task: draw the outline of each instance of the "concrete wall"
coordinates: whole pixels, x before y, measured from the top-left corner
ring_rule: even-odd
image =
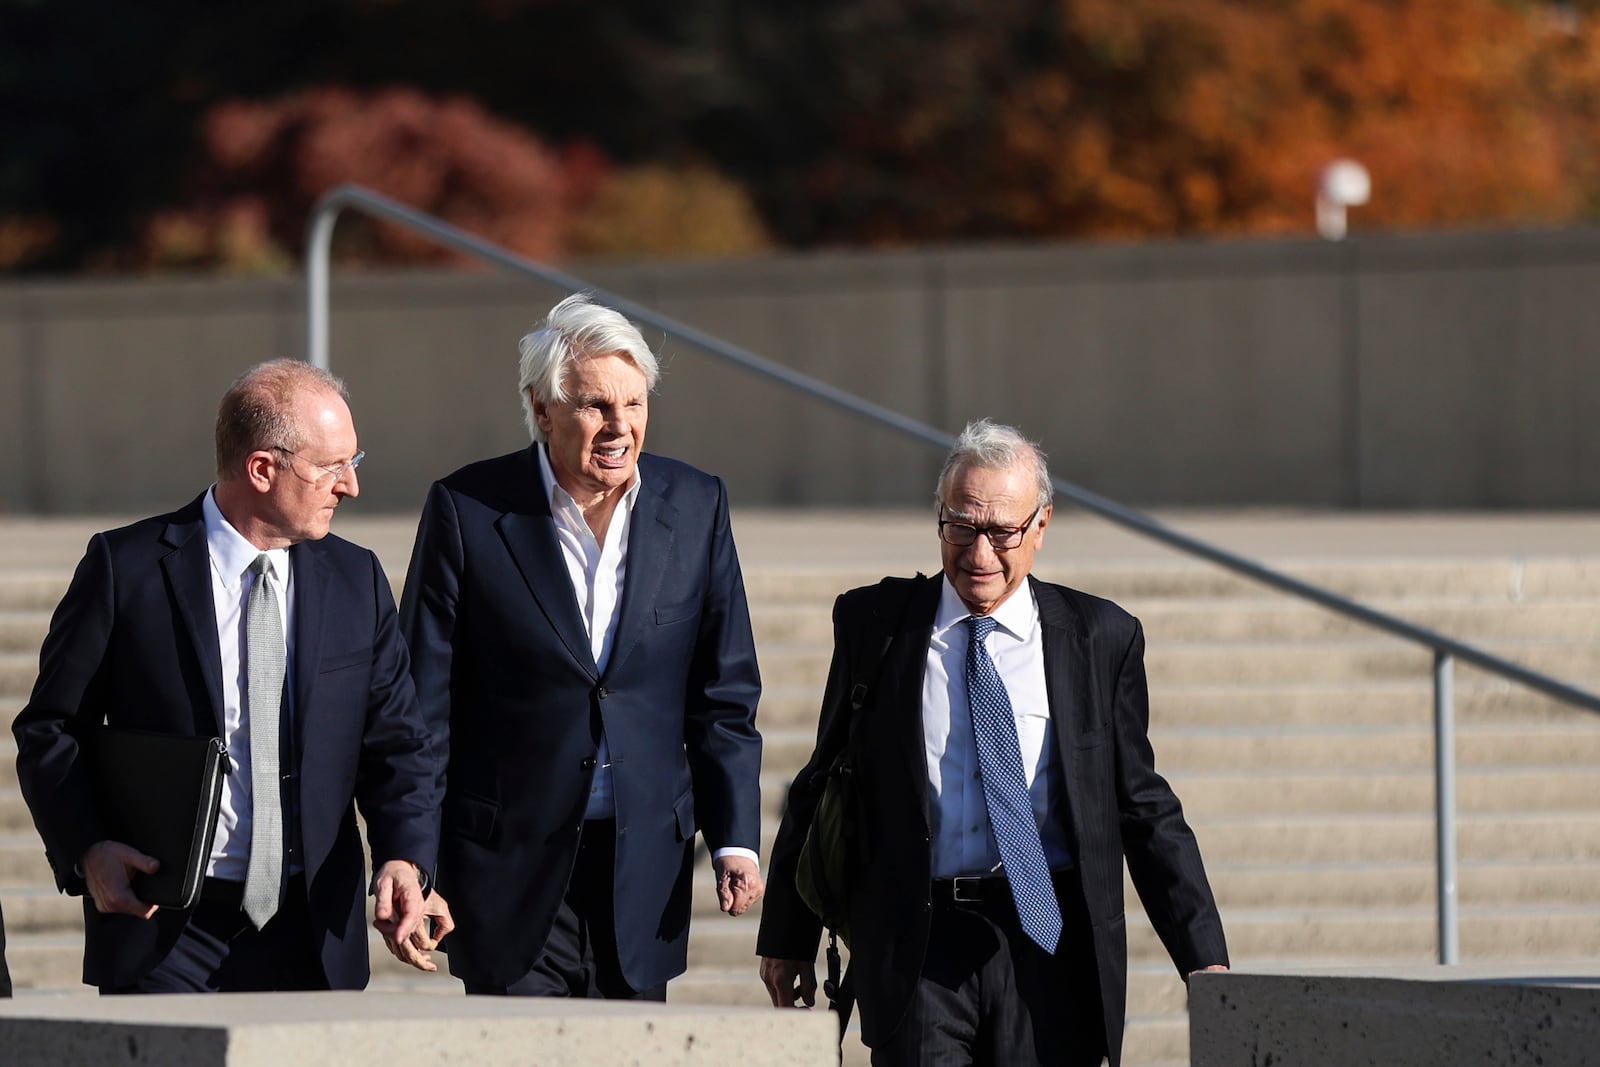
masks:
[[[769,258],[743,262],[577,267],[574,273],[766,357],[948,431],[985,414],[1018,424],[1045,443],[1057,474],[1134,505],[1209,504],[1396,507],[1594,507],[1600,499],[1600,378],[1590,372],[1600,333],[1600,230],[1389,237],[1337,244],[1289,241],[983,249]],[[0,290],[0,510],[19,512],[145,512],[185,501],[210,477],[210,425],[219,393],[241,369],[266,357],[303,355],[303,289],[292,279],[13,283]],[[465,461],[525,444],[515,392],[515,340],[560,294],[515,278],[466,272],[343,276],[334,283],[331,350],[334,369],[349,380],[367,464],[361,481],[367,510],[411,512],[430,482]],[[649,446],[725,475],[739,504],[817,505],[922,504],[939,462],[927,448],[715,361],[680,341],[660,342],[667,374],[652,407]]]
[[[1357,1064],[1382,1064],[1386,1067],[1463,1067],[1467,1065],[1530,1067],[1595,1063],[1600,1029],[1600,983],[1590,974],[1563,974],[1550,964],[1511,968],[1486,962],[1445,967],[1405,968],[1373,972],[1220,973],[1195,975],[1189,986],[1190,1062],[1196,1067],[1279,1064],[1296,1067],[1350,1067]]]

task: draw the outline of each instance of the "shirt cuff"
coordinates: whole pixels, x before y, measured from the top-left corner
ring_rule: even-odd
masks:
[[[755,850],[741,847],[730,846],[717,849],[712,852],[713,860],[719,859],[729,856],[733,856],[747,858],[756,864],[758,872],[760,868],[759,856]]]

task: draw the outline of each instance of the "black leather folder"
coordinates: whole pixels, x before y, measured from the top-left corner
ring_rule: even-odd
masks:
[[[217,825],[224,778],[228,769],[227,751],[221,739],[102,727],[96,732],[88,748],[101,818],[110,839],[133,847],[161,862],[156,873],[134,875],[132,890],[144,902],[177,909],[191,908],[198,898]]]

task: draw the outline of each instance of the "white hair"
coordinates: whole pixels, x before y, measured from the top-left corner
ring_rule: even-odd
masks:
[[[1045,454],[1036,443],[1025,437],[1019,429],[984,418],[967,424],[949,453],[939,475],[936,488],[936,505],[942,506],[948,481],[957,470],[968,467],[992,470],[1007,470],[1025,461],[1031,466],[1036,480],[1036,504],[1041,509],[1053,500],[1053,486],[1048,472]]]
[[[647,390],[654,391],[659,378],[659,363],[637,328],[616,310],[592,302],[588,294],[580,293],[568,297],[553,307],[545,319],[519,340],[519,391],[530,436],[536,442],[545,439],[534,413],[534,398],[541,404],[561,403],[566,399],[565,381],[568,368],[578,360],[619,353],[633,363],[646,378]]]

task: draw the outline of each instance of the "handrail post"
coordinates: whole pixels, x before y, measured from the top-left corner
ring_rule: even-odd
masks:
[[[1455,814],[1456,802],[1455,738],[1453,696],[1453,656],[1443,651],[1436,651],[1434,658],[1434,692],[1436,784],[1437,907],[1439,963],[1451,966],[1459,961],[1458,898]]]
[[[342,204],[336,197],[328,197],[316,206],[309,223],[306,258],[307,302],[307,362],[323,370],[329,370],[329,280],[332,231]]]

